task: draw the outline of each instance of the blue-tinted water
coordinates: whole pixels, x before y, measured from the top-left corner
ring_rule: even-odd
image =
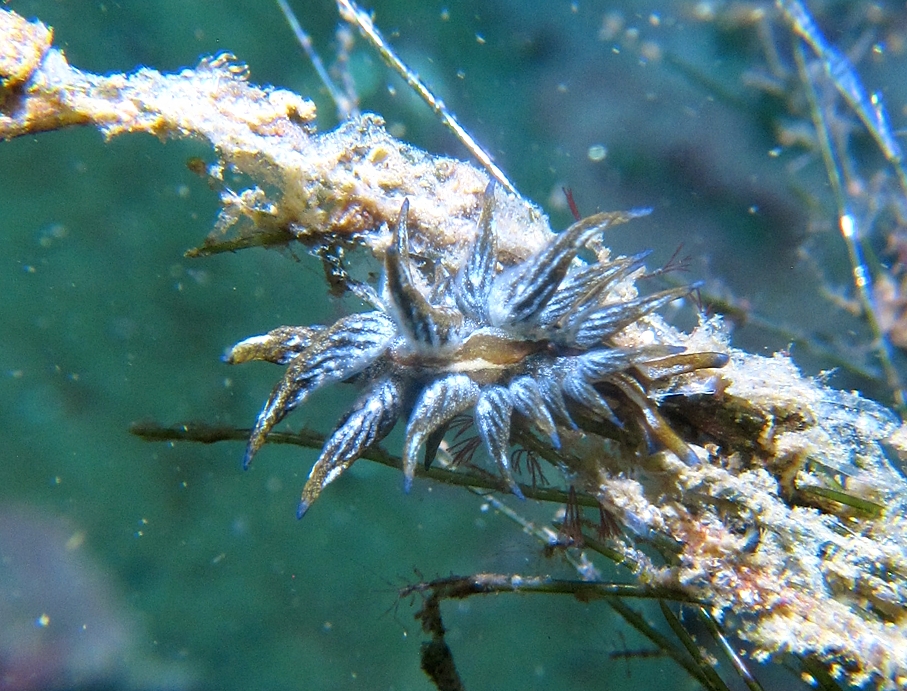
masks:
[[[239,471],[242,445],[152,445],[129,436],[129,423],[145,418],[167,423],[196,420],[248,427],[278,377],[278,370],[263,364],[231,369],[219,361],[226,346],[279,325],[331,322],[343,309],[325,295],[320,269],[313,258],[255,250],[196,261],[182,255],[209,232],[218,210],[216,194],[185,167],[190,157],[214,158],[200,143],[128,136],[106,143],[96,131],[78,129],[0,144],[0,430],[0,502],[19,520],[112,581],[104,588],[63,578],[54,586],[76,598],[102,597],[130,631],[108,628],[125,658],[111,683],[118,688],[178,687],[212,689],[429,689],[417,663],[421,634],[410,601],[396,603],[395,589],[418,578],[488,571],[570,574],[506,520],[481,510],[481,500],[457,489],[420,483],[405,497],[398,474],[362,462],[330,488],[302,523],[293,520],[294,502],[315,455],[286,447],[267,447],[247,474]],[[748,61],[762,65],[760,47],[750,27],[722,28],[694,19],[690,3],[519,3],[502,2],[377,2],[377,20],[401,51],[444,96],[527,196],[547,206],[558,228],[570,220],[558,190],[571,187],[582,211],[652,206],[654,215],[622,228],[611,241],[620,253],[653,246],[657,264],[683,243],[694,276],[719,281],[777,321],[833,331],[827,307],[817,308],[812,273],[796,266],[809,215],[787,169],[794,154],[772,157],[776,134],[768,122],[777,105],[740,85]],[[316,96],[327,129],[335,122],[331,107],[273,3],[100,3],[23,0],[7,7],[55,26],[57,46],[80,68],[107,73],[147,65],[166,70],[194,64],[199,56],[228,49],[251,66],[252,79]],[[602,604],[584,605],[566,598],[510,596],[446,605],[445,616],[461,673],[470,689],[692,688],[692,684],[666,659],[613,659],[613,652],[647,647]],[[379,111],[402,137],[432,151],[465,156],[460,147],[362,45],[352,59],[365,109]],[[296,2],[299,17],[328,58],[337,17],[331,2]],[[289,421],[327,431],[350,399],[350,390],[331,390]],[[906,95],[890,76],[898,56],[865,66],[898,118]],[[738,342],[753,348],[786,346],[785,339],[746,331]],[[823,184],[822,170],[812,162],[797,179],[802,188]],[[824,260],[832,280],[847,284],[846,270],[832,251]],[[7,615],[40,621],[40,599]],[[664,52],[660,61],[639,46],[645,40]],[[639,29],[639,43],[626,43],[626,29]],[[621,18],[623,25],[614,38],[607,27]],[[45,652],[65,661],[69,651]]]

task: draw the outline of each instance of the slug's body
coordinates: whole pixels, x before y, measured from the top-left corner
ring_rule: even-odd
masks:
[[[228,362],[263,359],[289,366],[258,418],[243,461],[247,467],[273,427],[321,386],[353,378],[364,383],[365,390],[328,439],[303,489],[298,515],[302,516],[326,485],[333,481],[369,447],[387,435],[401,416],[408,416],[403,455],[406,488],[412,483],[419,449],[424,443],[426,464],[431,462],[452,418],[473,409],[478,432],[510,491],[522,496],[510,467],[510,419],[517,414],[559,448],[558,426],[576,429],[605,421],[623,426],[611,408],[616,398],[632,410],[645,432],[690,464],[696,461],[695,453],[666,424],[647,395],[648,371],[679,373],[726,364],[727,357],[719,353],[682,353],[683,348],[665,345],[618,347],[613,340],[626,326],[688,292],[689,288],[678,288],[627,300],[616,299],[613,285],[641,267],[642,255],[589,265],[574,260],[589,239],[611,226],[634,218],[634,213],[603,213],[581,220],[551,239],[541,250],[519,265],[498,273],[494,213],[494,188],[488,185],[475,238],[457,274],[427,297],[416,283],[409,254],[407,223],[408,201],[404,201],[385,256],[385,285],[382,296],[373,296],[375,311],[343,317],[330,327],[284,327],[239,343],[231,352]]]

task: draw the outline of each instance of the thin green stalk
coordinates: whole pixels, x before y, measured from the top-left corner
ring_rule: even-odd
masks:
[[[660,600],[659,605],[667,623],[693,659],[700,667],[705,675],[710,679],[711,687],[717,691],[730,691],[719,675],[713,665],[707,661],[702,654],[699,647],[684,627],[678,618],[668,606],[664,600]]]
[[[607,603],[631,626],[648,639],[686,671],[689,675],[710,691],[715,691],[708,676],[699,665],[689,658],[685,651],[681,650],[647,622],[641,614],[624,604],[619,598],[606,598]]]
[[[718,643],[729,660],[744,682],[751,691],[764,691],[764,689],[752,675],[741,658],[733,649],[714,617],[704,608],[701,607],[699,609],[700,619]]]
[[[872,277],[863,257],[857,218],[852,212],[845,194],[838,159],[836,155],[826,121],[807,67],[803,47],[798,40],[794,52],[800,77],[804,86],[820,149],[837,208],[838,225],[849,255],[855,289],[864,315],[873,335],[875,350],[898,409],[902,417],[907,411],[907,400],[899,374],[892,361],[891,346],[879,323],[871,293]]]

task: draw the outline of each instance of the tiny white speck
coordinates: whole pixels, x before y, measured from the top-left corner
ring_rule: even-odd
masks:
[[[854,235],[855,226],[853,218],[850,214],[845,214],[840,217],[840,228],[845,238],[852,238]]]
[[[645,345],[655,344],[656,338],[654,332],[650,331],[645,331],[640,334],[640,341]]]
[[[599,162],[605,159],[607,155],[607,149],[604,145],[598,144],[590,146],[587,152],[587,156],[591,162]]]

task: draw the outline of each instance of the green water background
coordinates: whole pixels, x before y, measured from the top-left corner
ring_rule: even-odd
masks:
[[[145,418],[167,423],[192,420],[250,426],[279,373],[267,365],[230,369],[218,359],[228,345],[278,325],[332,322],[345,308],[326,296],[319,267],[312,258],[257,250],[200,260],[182,258],[209,231],[218,211],[216,194],[185,167],[190,157],[214,158],[202,144],[129,135],[106,143],[95,130],[76,129],[0,144],[0,421],[4,442],[0,459],[0,500],[64,517],[86,534],[85,551],[119,584],[124,614],[142,622],[131,655],[192,671],[198,689],[430,689],[417,664],[421,634],[410,602],[396,602],[396,588],[419,578],[486,571],[571,574],[559,560],[544,557],[540,546],[464,491],[420,482],[404,497],[399,474],[361,462],[330,488],[301,524],[292,515],[315,453],[268,446],[248,473],[240,472],[241,444],[153,446],[128,435],[129,423]],[[694,19],[691,2],[423,2],[375,2],[376,20],[410,63],[436,88],[526,195],[547,207],[556,228],[571,221],[558,190],[571,187],[582,212],[648,206],[655,212],[608,239],[619,253],[654,248],[653,264],[666,261],[679,244],[692,259],[689,275],[733,292],[776,321],[821,334],[861,328],[821,301],[814,272],[797,259],[809,219],[801,191],[823,195],[824,174],[815,161],[790,174],[796,151],[772,157],[781,104],[740,82],[747,68],[762,65],[762,50],[751,26],[720,26]],[[50,24],[72,65],[98,72],[128,71],[142,64],[168,71],[195,64],[200,56],[229,49],[250,66],[252,79],[315,97],[326,130],[335,124],[334,111],[273,2],[116,2],[22,1],[4,6]],[[446,605],[445,621],[461,673],[470,689],[695,688],[665,659],[618,660],[611,653],[647,647],[602,604],[584,605],[566,598],[510,596]],[[365,109],[381,113],[399,136],[430,151],[465,157],[465,152],[361,43],[353,54],[353,71]],[[896,125],[904,120],[903,58],[861,63],[861,73],[872,88],[883,88]],[[300,19],[328,60],[338,19],[330,1],[295,2]],[[328,431],[352,395],[338,386],[289,420]],[[599,36],[608,12],[677,60],[642,60],[639,48]],[[824,3],[818,9],[845,44],[861,36],[861,3]],[[828,282],[846,286],[849,272],[833,235],[817,249]],[[734,343],[762,353],[786,346],[785,338],[743,328]],[[883,391],[842,376],[833,383],[883,397]],[[813,373],[828,364],[802,353],[802,363]],[[878,3],[886,12],[904,12],[903,3]],[[590,160],[593,146],[606,147],[605,160]],[[116,684],[154,687],[125,677]],[[532,506],[517,506],[531,515],[548,515]]]

